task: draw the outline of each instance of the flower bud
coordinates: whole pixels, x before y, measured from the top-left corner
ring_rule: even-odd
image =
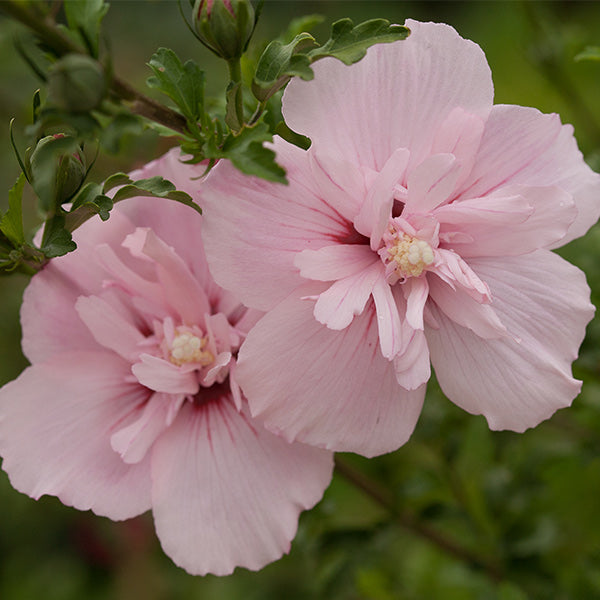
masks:
[[[48,81],[48,95],[50,102],[60,108],[70,112],[85,112],[98,107],[106,95],[107,87],[104,73],[100,64],[89,56],[74,54],[67,54],[50,67]]]
[[[86,175],[86,165],[85,156],[78,146],[76,151],[71,153],[67,152],[61,153],[59,148],[55,141],[63,138],[70,139],[76,144],[75,138],[69,138],[63,134],[55,134],[44,137],[40,140],[32,154],[29,163],[29,168],[32,185],[38,196],[42,210],[46,212],[69,201],[81,187]]]
[[[253,33],[255,22],[254,8],[249,0],[196,0],[194,8],[194,26],[199,39],[219,56],[229,61],[239,59],[244,51]]]

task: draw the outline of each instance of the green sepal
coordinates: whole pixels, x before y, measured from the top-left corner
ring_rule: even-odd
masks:
[[[8,210],[0,219],[0,231],[16,248],[25,243],[22,216],[22,197],[24,186],[26,179],[24,173],[21,173],[13,186],[8,193]]]
[[[176,54],[172,50],[165,48],[159,48],[151,58],[148,64],[155,75],[147,79],[147,85],[160,91],[168,96],[177,106],[188,121],[195,122],[204,117],[204,87],[205,77],[204,73],[194,61],[190,59],[183,64]]]
[[[389,43],[405,39],[410,33],[409,29],[401,25],[391,24],[385,19],[374,19],[366,21],[355,26],[351,19],[345,18],[333,23],[330,39],[323,45],[308,52],[311,62],[327,56],[333,57],[348,65],[358,62],[364,57],[368,48],[374,44],[383,43]]]

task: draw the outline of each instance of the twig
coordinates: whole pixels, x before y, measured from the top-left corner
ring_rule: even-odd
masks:
[[[336,471],[348,481],[390,512],[401,526],[415,534],[426,539],[436,546],[455,557],[476,567],[484,570],[493,581],[500,582],[504,577],[500,566],[495,560],[475,553],[459,544],[434,528],[419,521],[416,516],[407,511],[402,511],[398,509],[390,493],[369,477],[354,467],[337,454],[335,460]]]
[[[0,5],[0,10],[7,14],[27,27],[47,46],[59,56],[70,53],[87,54],[85,49],[56,28],[54,21],[43,16],[14,0],[4,0]],[[150,98],[141,93],[124,81],[115,76],[111,80],[110,86],[111,92],[123,102],[126,102],[131,112],[138,115],[156,122],[176,132],[183,134],[187,133],[186,120],[181,114]]]

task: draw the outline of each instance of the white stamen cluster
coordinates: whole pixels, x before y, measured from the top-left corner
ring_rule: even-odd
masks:
[[[434,263],[434,254],[433,250],[429,244],[423,240],[412,237],[405,233],[402,236],[397,238],[394,244],[388,247],[389,260],[395,262],[395,270],[399,277],[403,278],[420,276],[426,267]]]
[[[213,354],[209,351],[204,349],[207,344],[207,337],[198,337],[187,331],[183,331],[176,334],[171,345],[170,354],[170,361],[174,364],[179,366],[189,363],[198,363],[203,366],[211,364],[214,360]]]

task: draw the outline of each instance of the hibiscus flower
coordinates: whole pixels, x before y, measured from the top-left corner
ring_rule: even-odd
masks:
[[[296,531],[299,512],[316,504],[331,479],[332,453],[298,443],[291,444],[266,430],[250,416],[245,399],[236,383],[236,354],[249,329],[261,314],[244,307],[235,297],[218,287],[209,275],[200,240],[201,217],[189,208],[163,199],[136,198],[116,207],[107,223],[88,221],[75,234],[78,251],[52,261],[27,287],[22,308],[23,348],[32,365],[0,391],[0,453],[13,487],[37,499],[44,494],[56,495],[63,503],[117,520],[126,519],[152,509],[157,532],[166,554],[192,574],[229,574],[237,565],[256,570],[288,551]],[[181,164],[173,151],[131,176],[137,179],[161,175],[198,198],[198,182],[190,179],[203,171]]]
[[[248,305],[266,312],[240,349],[237,377],[248,398],[251,413],[274,432],[325,448],[374,455],[399,448],[411,435],[420,412],[432,363],[441,388],[451,401],[471,413],[484,415],[492,429],[526,430],[571,403],[581,388],[570,371],[593,311],[583,273],[550,251],[583,234],[600,214],[600,179],[584,162],[569,125],[562,125],[558,116],[519,106],[493,105],[492,77],[482,50],[445,24],[406,22],[412,33],[406,41],[372,47],[363,60],[350,68],[331,58],[317,62],[314,81],[292,80],[283,97],[283,112],[289,127],[311,138],[311,148],[306,152],[279,139],[273,145],[280,163],[288,170],[288,187],[240,175],[226,162],[217,166],[205,189],[205,246],[214,278]]]

